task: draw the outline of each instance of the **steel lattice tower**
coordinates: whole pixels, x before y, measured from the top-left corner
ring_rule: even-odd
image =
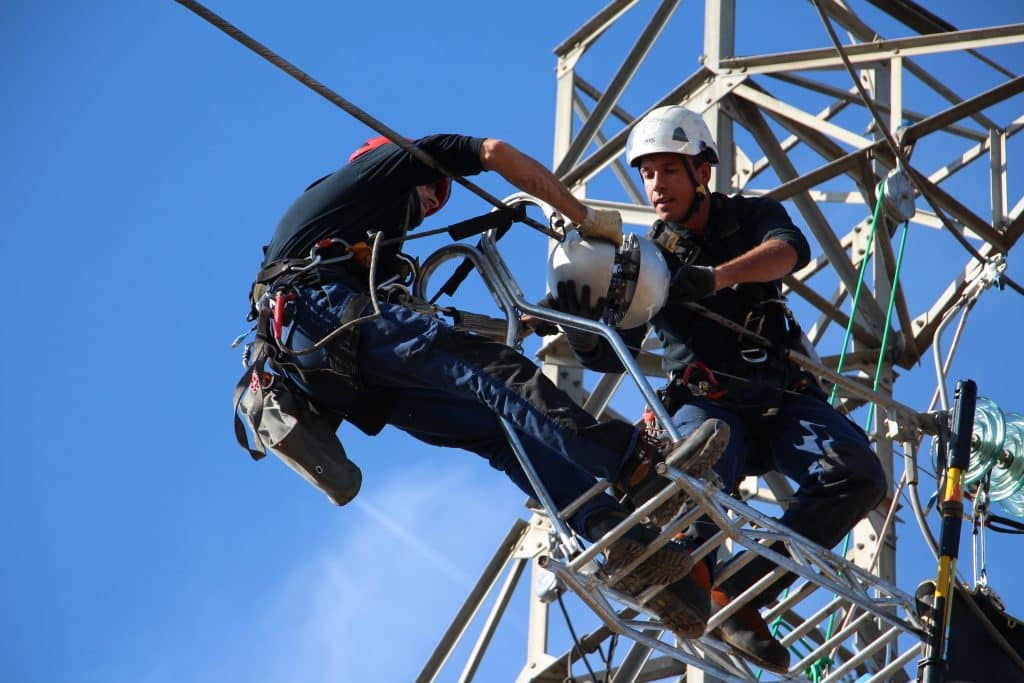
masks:
[[[841,52],[821,29],[821,48],[753,54],[736,40],[741,8],[734,0],[704,0],[703,45],[691,29],[687,40],[679,40],[669,22],[682,10],[680,0],[613,0],[557,47],[554,167],[557,175],[591,207],[618,209],[635,231],[645,230],[654,217],[622,157],[629,130],[650,108],[679,103],[703,114],[718,142],[721,157],[711,188],[722,193],[764,194],[782,200],[812,241],[813,262],[785,280],[785,292],[818,352],[821,377],[839,384],[839,398],[847,410],[874,403],[873,441],[891,479],[895,479],[894,444],[912,450],[933,406],[912,408],[893,400],[894,379],[925,358],[956,312],[965,311],[1001,275],[1010,252],[1024,232],[1024,197],[1008,197],[1008,141],[1024,128],[1024,78],[977,50],[1024,42],[1024,23],[961,31],[910,0],[818,0],[779,11],[821,12],[823,23],[844,31]],[[961,241],[957,265],[923,306],[895,278],[899,223],[884,215],[873,240],[866,239],[879,184],[898,166],[908,173],[915,187],[916,212],[910,221],[932,240]],[[511,557],[513,566],[473,658],[483,651],[518,578],[547,535],[542,518],[515,525],[467,604],[478,603]],[[557,339],[539,351],[547,374],[597,416],[606,411],[623,381],[606,375],[590,386],[564,341]],[[856,528],[849,559],[895,584],[896,541],[882,527],[891,498]],[[575,655],[547,653],[547,607],[532,594],[526,663],[517,680],[558,681]],[[614,680],[676,680],[685,671],[687,681],[713,680],[698,668],[651,656],[638,645],[623,661]],[[961,93],[923,65],[932,55],[952,55],[983,64],[995,83]],[[635,39],[621,46],[622,60],[599,88],[581,75],[598,40],[617,41],[626,30]],[[659,40],[676,40],[680,65],[698,64],[691,73],[660,74],[654,85],[641,67]],[[839,374],[835,338],[850,321],[849,301],[865,258],[872,268],[852,323],[853,348]],[[903,680],[910,658],[898,659],[895,646],[874,651],[871,672],[890,667],[892,680]],[[447,653],[473,611],[459,615],[419,680],[430,680]],[[872,13],[907,28],[909,37],[885,39],[863,18]],[[792,492],[782,476],[768,476],[756,497],[781,500]],[[987,179],[987,193],[979,189],[967,199],[954,188],[957,177],[969,174]],[[634,85],[654,94],[634,111],[626,110],[625,94]],[[640,357],[641,367],[653,377],[661,374],[656,347]],[[880,627],[866,621],[857,637],[867,640],[880,637]],[[844,55],[869,98],[869,108],[848,73]],[[878,358],[883,364],[879,388],[872,391],[871,380]],[[909,83],[929,94],[907,102]],[[886,334],[886,303],[892,298],[895,313]],[[636,15],[654,10],[637,32]],[[896,141],[905,166],[889,142]]]

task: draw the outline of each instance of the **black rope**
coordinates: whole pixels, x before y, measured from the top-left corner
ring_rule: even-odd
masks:
[[[590,665],[581,642],[576,633],[564,602],[561,591],[557,593],[557,600],[560,607],[574,643],[574,649],[580,653],[580,657],[588,671],[592,682],[595,683],[602,683],[597,678],[595,673]],[[569,659],[570,665],[570,677],[571,675],[571,655]]]
[[[408,142],[406,138],[292,64],[218,15],[194,0],[174,0],[280,69],[375,131],[381,134],[422,162],[445,175],[499,209],[508,209],[506,204],[470,181],[448,170],[426,152]],[[524,216],[521,222],[561,242],[562,236],[534,219]]]
[[[855,71],[828,17],[819,0],[811,0],[817,10],[834,46],[853,82],[864,104],[871,114],[875,122],[877,130],[881,132],[885,140],[898,162],[899,168],[910,169],[909,161],[868,96]],[[949,220],[920,185],[914,173],[908,172],[908,177],[919,193],[928,203],[945,227],[973,258],[986,265],[990,262],[974,248],[967,239],[951,224]],[[1024,288],[1004,273],[999,280],[1024,296]]]
[[[609,641],[609,646],[608,655],[605,661],[606,670],[611,674],[612,667],[612,663],[614,656],[614,652],[619,639],[619,633],[613,633]]]

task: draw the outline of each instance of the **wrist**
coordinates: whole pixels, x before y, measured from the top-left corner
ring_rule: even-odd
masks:
[[[592,355],[599,345],[599,337],[594,334],[580,330],[563,328],[565,333],[566,338],[570,346],[576,354],[583,356]]]
[[[577,225],[585,229],[587,229],[595,225],[597,218],[596,211],[591,207],[585,205],[581,205],[583,210],[582,216],[579,220],[575,221]]]
[[[712,267],[712,271],[714,284],[714,291],[716,292],[726,287],[730,286],[730,284],[727,280],[727,271],[723,271],[722,267]]]

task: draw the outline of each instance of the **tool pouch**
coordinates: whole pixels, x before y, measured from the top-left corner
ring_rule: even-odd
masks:
[[[242,398],[240,406],[261,445],[269,449],[290,468],[319,489],[336,505],[344,505],[352,500],[359,491],[362,477],[360,469],[349,459],[336,433],[341,421],[320,413],[304,398],[293,391],[281,377],[269,375],[271,381],[255,391],[247,391]]]

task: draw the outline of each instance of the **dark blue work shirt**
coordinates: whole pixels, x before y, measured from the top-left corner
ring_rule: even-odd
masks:
[[[770,198],[729,197],[715,192],[711,197],[709,220],[702,237],[682,229],[681,235],[697,244],[700,252],[693,262],[699,265],[717,266],[770,240],[782,240],[795,249],[798,257],[793,272],[809,262],[810,250],[806,239],[779,202]],[[651,322],[664,348],[663,366],[666,371],[681,369],[694,360],[700,360],[713,369],[735,368],[740,355],[740,336],[717,323],[687,309],[681,303],[669,300]],[[776,281],[767,285],[753,284],[724,289],[698,302],[710,310],[743,325],[753,302],[774,296],[778,285]],[[586,367],[604,372],[621,371],[621,364],[603,341],[593,353],[579,358]],[[785,321],[780,307],[772,306],[764,336],[769,337],[785,333]],[[647,325],[619,332],[628,346],[638,350],[647,329]],[[666,255],[666,260],[673,275],[680,266],[680,261],[672,255]]]
[[[306,257],[317,242],[328,237],[340,238],[352,244],[367,240],[367,232],[381,231],[384,239],[404,236],[405,231],[419,224],[423,218],[416,187],[439,182],[444,176],[394,144],[389,143],[368,151],[333,173],[314,182],[291,205],[280,220],[270,243],[265,249],[263,267],[278,259]],[[413,142],[443,166],[457,175],[473,175],[483,171],[479,152],[484,139],[450,134],[437,134]],[[388,277],[393,266],[393,255],[402,249],[400,242],[381,250],[380,280]],[[352,266],[339,271],[339,278],[364,290],[368,287],[364,276],[353,277]]]

